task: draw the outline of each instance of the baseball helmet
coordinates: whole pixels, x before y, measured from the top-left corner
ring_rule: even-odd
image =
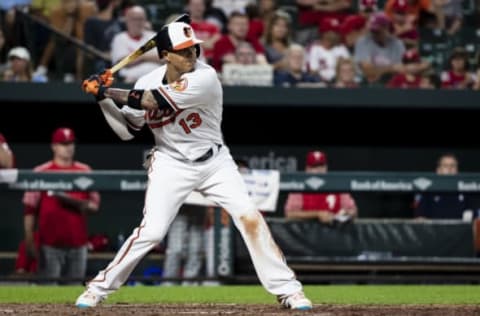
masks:
[[[203,41],[197,38],[196,37],[193,29],[190,24],[190,18],[187,14],[183,14],[176,19],[172,22],[163,26],[157,34],[156,39],[156,44],[159,56],[163,50],[172,51],[184,49],[188,47],[195,46],[197,58],[200,54],[200,45]]]

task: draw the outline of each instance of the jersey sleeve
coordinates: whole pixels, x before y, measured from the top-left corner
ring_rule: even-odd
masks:
[[[128,127],[135,131],[139,131],[142,128],[146,121],[145,120],[145,112],[144,110],[140,110],[134,109],[128,106],[123,106],[120,110],[128,125]]]
[[[162,105],[167,105],[176,111],[189,108],[204,106],[210,103],[212,99],[221,94],[221,85],[216,73],[212,68],[200,70],[186,75],[176,82],[166,87],[162,86],[158,88],[161,98],[160,102],[166,102]]]

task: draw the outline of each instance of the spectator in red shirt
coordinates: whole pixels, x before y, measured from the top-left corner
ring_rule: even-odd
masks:
[[[448,61],[448,70],[441,73],[441,82],[442,88],[453,89],[464,89],[471,88],[474,84],[475,78],[473,74],[469,72],[469,59],[468,52],[464,48],[460,47],[456,47],[453,51]]]
[[[249,26],[249,20],[246,14],[238,12],[234,12],[229,16],[228,27],[228,33],[224,35],[215,43],[213,51],[213,58],[212,65],[217,71],[221,71],[223,63],[230,63],[235,62],[235,53],[236,47],[240,42],[247,41],[253,46],[257,54],[257,61],[260,63],[267,63],[264,53],[264,49],[258,40],[246,39]]]
[[[69,190],[64,192],[60,191],[29,191],[24,193],[23,202],[25,207],[24,214],[25,244],[28,257],[35,257],[39,259],[39,270],[42,276],[49,278],[84,278],[86,273],[88,236],[87,235],[87,214],[98,212],[100,200],[99,192],[84,192]],[[35,172],[55,172],[70,171],[87,172],[91,170],[89,166],[74,160],[75,146],[75,135],[73,129],[63,127],[55,130],[52,136],[52,143],[53,159],[35,168]],[[39,237],[40,253],[37,253],[34,241],[34,228],[36,223]]]
[[[386,85],[390,88],[422,88],[424,83],[426,72],[430,67],[430,62],[422,61],[418,52],[416,49],[410,49],[405,52],[402,59],[404,67],[407,71],[400,73],[395,74]]]
[[[13,168],[14,166],[14,157],[12,152],[9,147],[7,142],[3,135],[3,134],[0,133],[0,169],[5,168]]]
[[[353,219],[357,214],[357,207],[355,201],[349,193],[290,193],[285,204],[285,213],[287,218],[308,219],[318,219],[321,223],[331,224],[337,219],[341,221],[346,218]],[[311,151],[307,154],[305,172],[313,174],[325,174],[328,170],[326,154],[321,151]]]
[[[206,11],[205,0],[189,0],[188,2],[187,9],[191,19],[191,25],[194,30],[197,37],[204,42],[199,45],[201,45],[203,56],[208,63],[210,63],[213,56],[213,48],[215,43],[220,39],[221,35],[220,29],[214,24],[209,22],[204,19],[205,11]]]

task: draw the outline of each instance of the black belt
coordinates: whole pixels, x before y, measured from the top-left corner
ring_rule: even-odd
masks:
[[[194,163],[203,162],[209,159],[213,156],[214,152],[213,148],[210,148],[207,152],[198,158],[193,161],[196,162]],[[218,150],[220,149],[222,145],[221,144],[217,144]]]

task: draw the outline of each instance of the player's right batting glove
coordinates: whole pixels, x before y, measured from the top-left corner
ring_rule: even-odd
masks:
[[[99,75],[93,75],[83,81],[82,86],[83,91],[87,93],[87,94],[91,94],[94,95],[97,101],[101,101],[101,100],[105,99],[105,90],[108,88],[103,83]]]

